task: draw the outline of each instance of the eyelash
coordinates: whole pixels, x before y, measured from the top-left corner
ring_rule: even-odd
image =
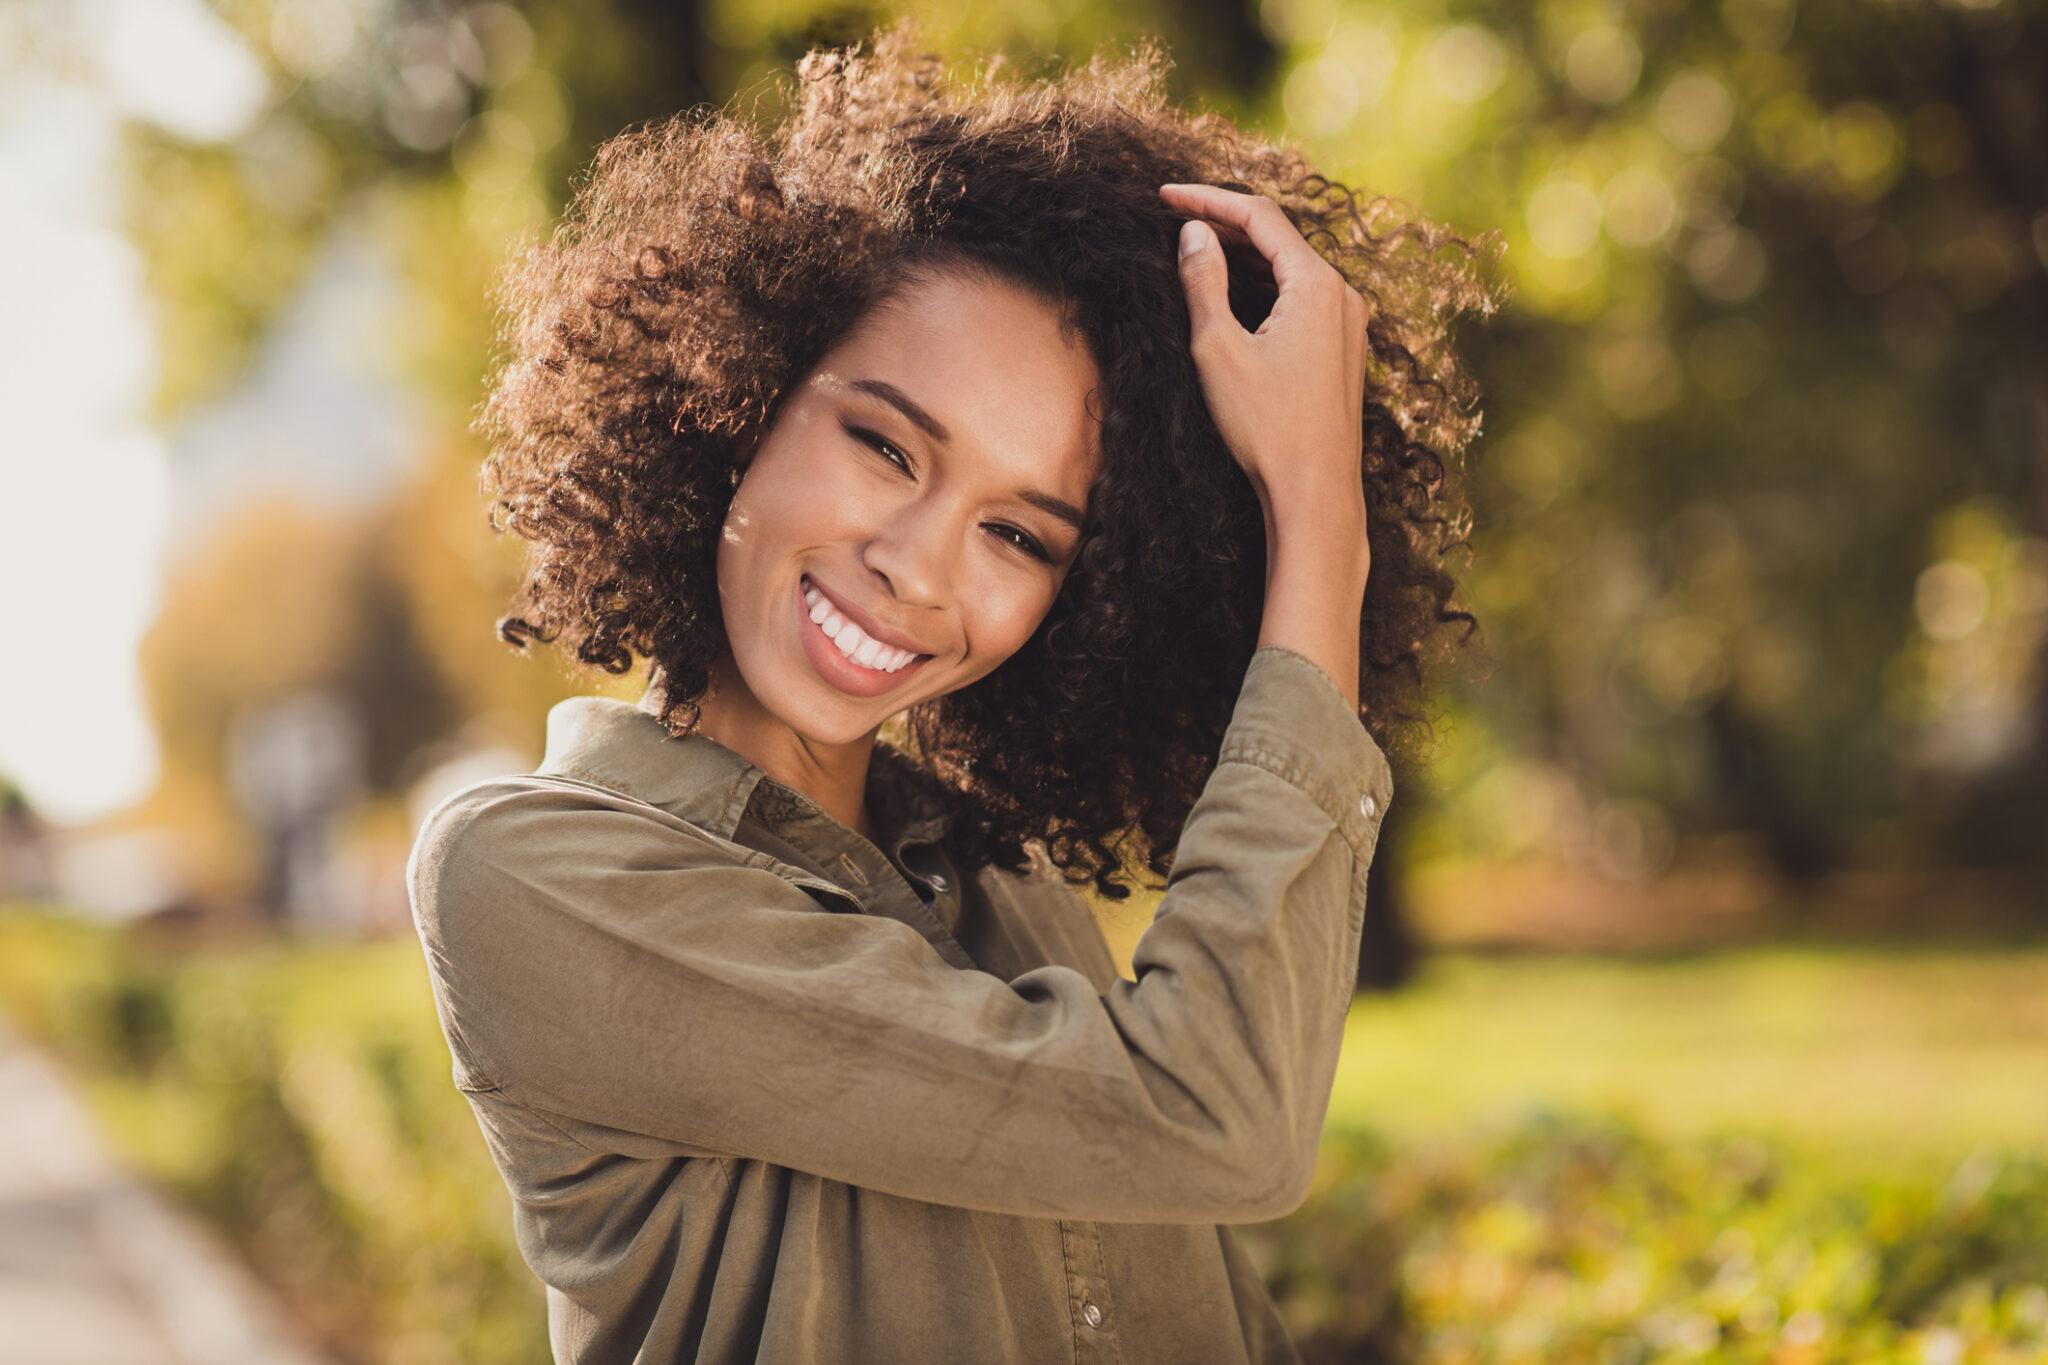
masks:
[[[867,445],[906,474],[914,473],[909,457],[879,434],[869,429],[848,424],[844,427],[854,438]]]
[[[867,446],[907,476],[914,474],[909,457],[885,438],[872,430],[844,423],[848,433]],[[1007,523],[989,523],[991,527],[1010,545],[1032,557],[1046,563],[1053,563],[1052,556],[1038,539],[1023,529]]]

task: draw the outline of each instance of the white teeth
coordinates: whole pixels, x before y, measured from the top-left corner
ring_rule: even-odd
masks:
[[[863,668],[892,673],[900,670],[918,657],[914,652],[887,645],[869,636],[856,624],[843,617],[817,589],[806,582],[802,591],[809,610],[809,617],[850,661]]]

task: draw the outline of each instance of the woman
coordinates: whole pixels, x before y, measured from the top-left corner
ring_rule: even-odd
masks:
[[[1437,561],[1463,526],[1445,466],[1476,425],[1442,334],[1451,313],[1487,303],[1466,251],[1312,176],[1297,155],[1164,105],[1154,53],[1036,85],[954,95],[899,28],[870,51],[806,58],[796,111],[768,138],[726,118],[650,126],[609,143],[557,236],[510,275],[506,361],[486,410],[500,523],[531,543],[524,607],[500,628],[514,644],[544,638],[617,673],[647,659],[653,682],[640,706],[584,697],[555,708],[541,770],[459,793],[423,829],[412,870],[413,900],[457,1074],[514,1198],[520,1247],[545,1284],[559,1361],[1269,1361],[1295,1358],[1271,1301],[1225,1223],[1278,1217],[1305,1197],[1356,966],[1365,876],[1391,789],[1380,745],[1411,716],[1454,586]],[[1124,982],[1073,882],[1116,898],[1147,871],[1171,878]]]

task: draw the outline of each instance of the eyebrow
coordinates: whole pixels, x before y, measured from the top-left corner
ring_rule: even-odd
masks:
[[[1022,500],[1068,524],[1078,533],[1085,528],[1085,514],[1079,509],[1059,498],[1035,491],[1026,491],[1020,495]]]
[[[863,378],[851,381],[848,386],[855,391],[877,398],[896,408],[909,420],[933,439],[942,442],[950,442],[950,434],[942,424],[895,386],[885,381]]]
[[[896,408],[903,416],[936,441],[949,444],[951,437],[947,429],[899,388],[883,380],[860,378],[847,383],[850,389],[878,399]],[[1022,500],[1071,526],[1077,533],[1085,528],[1086,518],[1082,510],[1060,498],[1036,491],[1027,491],[1020,494]]]

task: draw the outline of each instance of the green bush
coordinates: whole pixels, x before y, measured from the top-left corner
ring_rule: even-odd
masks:
[[[1246,1231],[1309,1362],[1578,1362],[1619,1365],[1682,1361],[1944,1365],[2048,1360],[2048,1165],[2038,1157],[1973,1153],[1945,1181],[1920,1175],[1847,1175],[1828,1155],[1742,1137],[1660,1142],[1621,1124],[1537,1113],[1492,1132],[1398,1147],[1367,1135],[1331,1135],[1310,1202],[1289,1220]]]
[[[2048,1359],[2048,1163],[1983,1149],[1954,1167],[1853,1171],[1825,1148],[1740,1137],[1657,1138],[1608,1120],[1539,1114],[1435,1137],[1332,1132],[1308,1203],[1293,1217],[1243,1231],[1309,1361],[1625,1365],[1678,1361],[1994,1365]],[[410,940],[156,952],[112,931],[41,915],[0,914],[0,1002],[17,1025],[68,1061],[121,1153],[225,1232],[314,1334],[345,1358],[369,1362],[544,1362],[548,1356],[541,1294],[513,1246],[508,1202],[465,1103],[453,1088],[418,949]]]
[[[466,1103],[454,1088],[417,945],[405,939],[368,944],[272,944],[229,951],[157,954],[114,932],[51,917],[0,916],[0,1002],[18,1026],[69,1062],[116,1150],[224,1232],[314,1337],[348,1360],[493,1365],[548,1361],[542,1296],[512,1242],[510,1206]]]

